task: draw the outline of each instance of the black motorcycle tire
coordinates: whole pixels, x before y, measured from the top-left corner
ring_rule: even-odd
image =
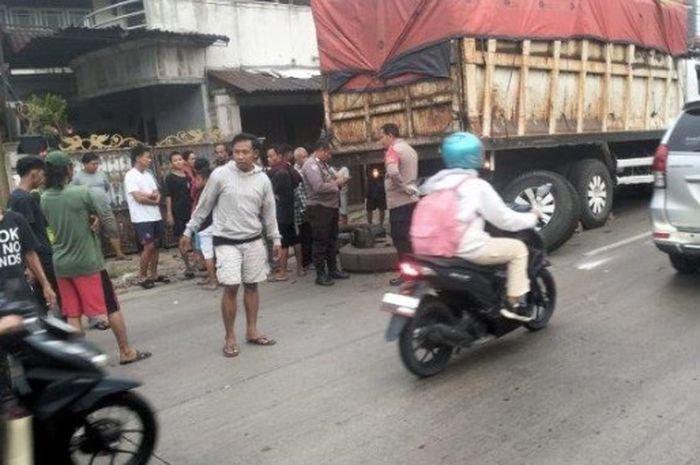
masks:
[[[72,436],[90,414],[109,407],[121,407],[129,409],[138,417],[143,426],[143,439],[137,451],[125,465],[145,465],[150,461],[156,446],[158,428],[155,416],[151,407],[142,397],[133,392],[124,392],[105,398],[89,410],[64,422],[65,429],[61,432],[55,451],[61,459],[51,462],[56,463],[75,464],[70,454],[70,443]]]
[[[525,324],[524,326],[530,331],[534,332],[545,328],[553,315],[556,305],[556,287],[554,279],[550,272],[546,269],[542,269],[537,278],[537,283],[532,283],[533,286],[540,286],[540,292],[545,291],[547,299],[545,307],[540,313],[536,319]]]
[[[399,353],[404,366],[413,374],[421,378],[434,376],[444,370],[452,354],[452,347],[445,345],[437,345],[430,348],[434,351],[433,359],[427,361],[419,360],[416,356],[416,350],[422,348],[424,344],[414,347],[415,335],[416,330],[429,324],[442,323],[450,325],[455,324],[455,318],[448,307],[436,299],[429,299],[420,304],[415,316],[404,327],[399,338]]]

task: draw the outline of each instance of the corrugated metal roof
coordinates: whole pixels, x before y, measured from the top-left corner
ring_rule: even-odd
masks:
[[[152,29],[138,29],[127,31],[119,27],[99,28],[69,27],[65,29],[58,30],[42,29],[10,28],[2,30],[2,35],[8,50],[6,60],[11,66],[56,67],[67,66],[70,61],[81,55],[120,43],[136,40],[145,40],[150,39],[171,41],[205,47],[217,42],[230,42],[227,36],[193,33],[182,33]]]
[[[321,90],[322,86],[322,77],[318,76],[307,79],[278,77],[267,73],[259,73],[237,69],[231,69],[229,70],[212,70],[208,72],[209,76],[237,89],[241,92],[250,94],[257,93],[303,92],[317,92]]]

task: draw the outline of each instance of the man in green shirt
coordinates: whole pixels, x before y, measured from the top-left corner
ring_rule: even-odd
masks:
[[[41,208],[50,226],[56,235],[53,258],[62,304],[62,310],[69,323],[83,333],[81,316],[94,317],[106,314],[119,346],[121,364],[133,363],[150,357],[150,353],[137,351],[129,345],[125,322],[109,277],[105,269],[105,263],[98,234],[91,225],[93,216],[98,217],[104,215],[104,210],[88,186],[69,185],[73,174],[73,166],[69,157],[61,152],[51,152],[46,159],[46,188],[41,199]]]

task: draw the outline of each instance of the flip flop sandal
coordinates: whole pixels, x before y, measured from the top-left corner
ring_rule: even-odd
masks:
[[[151,289],[155,287],[154,281],[149,279],[147,279],[143,281],[136,283],[139,285],[144,289]]]
[[[171,281],[167,276],[163,275],[159,275],[152,281],[159,283],[164,283],[166,284],[171,282]]]
[[[129,360],[120,361],[119,364],[122,365],[126,365],[136,363],[147,359],[151,357],[153,355],[149,352],[145,352],[136,351],[136,355],[133,359]]]
[[[289,281],[289,277],[284,278],[274,277],[276,276],[272,276],[268,278],[268,282],[284,282]]]
[[[261,336],[253,339],[247,339],[247,343],[252,345],[267,346],[271,346],[276,344],[275,340],[265,336]]]
[[[233,358],[239,355],[239,351],[238,346],[234,345],[233,348],[229,348],[225,346],[223,347],[222,352],[224,357],[229,358]]]
[[[190,280],[195,278],[195,273],[191,271],[188,271],[184,273],[184,275],[185,279]]]
[[[101,320],[96,322],[92,325],[92,329],[93,328],[100,331],[105,331],[110,329],[111,327],[109,323]]]

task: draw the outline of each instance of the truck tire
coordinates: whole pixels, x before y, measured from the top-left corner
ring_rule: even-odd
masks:
[[[547,250],[552,251],[564,244],[573,234],[577,228],[580,214],[580,203],[578,195],[573,187],[566,178],[556,173],[548,171],[531,171],[516,178],[507,185],[503,192],[504,201],[527,205],[536,205],[547,215],[546,223],[539,228],[544,240]],[[536,189],[546,184],[552,184],[551,192],[543,199],[535,199]]]
[[[603,226],[607,221],[613,206],[613,181],[609,171],[604,163],[596,159],[586,159],[578,162],[572,166],[569,177],[579,197],[581,205],[580,218],[581,222],[586,229],[591,229]]]
[[[341,248],[339,252],[340,263],[344,271],[365,273],[382,272],[389,272],[398,270],[398,254],[395,248],[387,245],[377,247],[368,249],[359,249],[350,244]]]
[[[386,228],[382,225],[377,224],[361,223],[356,224],[350,223],[352,224],[345,224],[339,225],[339,233],[347,233],[352,234],[355,229],[362,228],[367,228],[371,231],[375,238],[383,238],[387,236]]]

